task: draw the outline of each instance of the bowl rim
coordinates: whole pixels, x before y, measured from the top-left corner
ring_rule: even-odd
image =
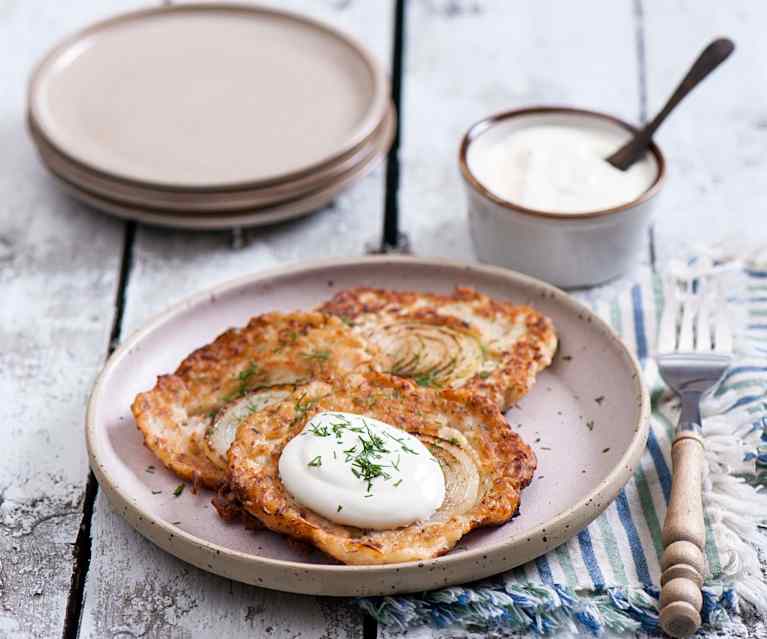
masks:
[[[467,159],[469,147],[478,137],[498,123],[509,119],[541,114],[561,114],[575,116],[584,116],[617,125],[635,134],[638,128],[616,116],[603,112],[569,106],[539,105],[498,112],[484,118],[471,125],[462,138],[458,155],[459,167],[465,181],[476,192],[505,209],[536,218],[565,220],[579,220],[601,218],[628,210],[653,198],[661,189],[665,182],[667,173],[665,157],[656,143],[652,141],[648,148],[655,158],[657,169],[657,174],[652,184],[637,197],[623,204],[609,208],[577,213],[565,213],[527,208],[496,195],[479,180],[470,169]]]

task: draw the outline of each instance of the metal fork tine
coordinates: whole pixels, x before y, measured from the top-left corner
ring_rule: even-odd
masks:
[[[731,354],[733,351],[733,338],[731,329],[729,323],[729,319],[726,312],[726,292],[723,287],[723,282],[719,280],[716,288],[718,300],[717,304],[717,308],[714,320],[714,351],[723,354]]]
[[[694,350],[694,335],[693,331],[694,321],[698,305],[697,300],[692,293],[692,283],[688,281],[686,284],[686,290],[682,302],[682,316],[680,328],[678,347],[677,350],[689,352]]]
[[[715,352],[723,354],[730,354],[733,350],[733,339],[728,320],[724,311],[719,311],[716,316],[715,321],[714,348]]]
[[[658,334],[658,340],[656,350],[659,353],[668,353],[676,350],[676,335],[677,319],[679,311],[679,306],[678,295],[673,285],[666,283],[664,287],[665,291],[664,297],[666,301],[660,322]]]
[[[701,282],[699,292],[703,293],[701,298],[696,325],[696,346],[695,350],[699,352],[708,352],[712,350],[712,338],[710,320],[713,300],[711,295],[704,290],[700,290],[705,285]]]

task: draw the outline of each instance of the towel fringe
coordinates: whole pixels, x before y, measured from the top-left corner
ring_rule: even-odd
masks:
[[[480,633],[482,637],[493,636],[493,632],[530,632],[544,637],[564,630],[572,633],[587,632],[595,637],[608,630],[614,633],[659,632],[658,613],[658,590],[650,587],[613,587],[597,591],[575,591],[563,585],[524,584],[499,582],[493,587],[452,587],[425,593],[418,596],[370,598],[357,599],[358,605],[386,628],[402,631],[425,624],[438,628],[453,628]],[[704,586],[702,616],[706,624],[721,626],[730,622],[730,614],[737,611],[735,592],[719,583]]]

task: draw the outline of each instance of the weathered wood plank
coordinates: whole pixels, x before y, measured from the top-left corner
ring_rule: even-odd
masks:
[[[767,4],[742,0],[723,4],[710,1],[693,3],[678,0],[664,3],[643,2],[649,111],[652,115],[664,102],[696,55],[714,36],[729,35],[736,43],[736,50],[730,59],[694,92],[656,135],[669,161],[669,179],[656,213],[655,232],[658,258],[662,261],[682,254],[694,244],[737,238],[763,244],[767,241],[767,196],[764,179],[767,161],[764,151],[767,146],[767,46],[763,33],[767,12]]]
[[[215,633],[230,637],[362,637],[362,616],[345,601],[288,595],[238,584],[197,570],[160,551],[128,527],[110,508],[103,495],[98,495],[92,527],[93,555],[87,581],[81,629],[81,637],[128,636],[175,637],[209,636]],[[233,250],[231,233],[192,234],[139,226],[134,249],[134,263],[127,292],[123,335],[127,335],[152,315],[176,300],[215,283],[276,264],[312,257],[362,254],[366,241],[379,240],[383,208],[383,170],[379,168],[362,182],[338,197],[333,205],[309,218],[267,229],[243,231],[243,247]],[[312,2],[293,0],[271,4],[311,14],[358,36],[387,65],[390,58],[393,5],[385,0],[373,2]]]
[[[83,434],[84,400],[107,351],[114,310],[113,305],[122,244],[123,224],[82,209],[58,192],[41,167],[25,129],[25,92],[28,75],[34,63],[57,38],[110,9],[107,2],[91,8],[43,0],[39,2],[0,2],[0,194],[0,290],[4,299],[0,311],[0,415],[5,435],[4,457],[0,472],[0,637],[54,637],[62,634],[73,565],[73,549],[81,518],[87,464]]]

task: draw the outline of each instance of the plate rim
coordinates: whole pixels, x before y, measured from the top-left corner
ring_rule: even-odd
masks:
[[[397,121],[395,105],[391,103],[384,118],[371,136],[349,155],[313,174],[292,182],[243,191],[210,191],[194,193],[164,189],[150,189],[115,182],[115,186],[128,190],[128,195],[108,193],[108,181],[101,176],[89,174],[82,166],[73,163],[47,141],[27,113],[27,130],[41,162],[47,170],[92,196],[125,206],[149,211],[153,214],[190,217],[197,216],[206,217],[220,214],[237,216],[262,208],[272,207],[304,198],[337,182],[369,163],[374,157],[389,152]],[[150,199],[158,194],[167,198],[164,204],[153,204],[140,199],[146,198]],[[265,196],[258,192],[271,189],[282,189],[281,193]],[[213,197],[218,199],[199,205],[200,198]],[[184,202],[166,203],[177,196],[185,198]],[[100,181],[96,187],[84,182],[94,178]],[[232,197],[237,198],[233,205],[228,200]],[[254,196],[262,199],[253,200]],[[242,202],[251,198],[250,202]]]
[[[227,1],[223,2],[196,2],[180,4],[168,4],[117,13],[111,16],[91,23],[62,38],[48,50],[34,66],[27,85],[26,98],[28,115],[37,129],[57,152],[74,164],[103,177],[124,182],[130,185],[190,192],[240,190],[272,186],[307,176],[344,156],[366,142],[386,115],[390,99],[388,74],[376,57],[354,36],[324,21],[296,12],[268,6]],[[362,121],[344,143],[328,157],[303,168],[279,175],[253,180],[184,185],[171,182],[146,181],[126,175],[102,169],[88,161],[74,156],[54,141],[39,117],[40,84],[43,73],[65,53],[79,42],[101,31],[131,20],[140,20],[166,14],[205,12],[220,12],[254,14],[265,14],[304,24],[344,43],[354,51],[370,70],[373,86],[370,108]]]
[[[279,224],[316,214],[347,190],[370,175],[385,159],[394,137],[396,122],[392,114],[392,122],[385,132],[385,137],[377,143],[378,147],[371,156],[329,184],[299,197],[271,205],[239,210],[199,213],[186,215],[182,212],[160,211],[151,208],[115,201],[91,192],[60,175],[40,155],[40,161],[58,186],[65,194],[91,209],[112,217],[139,222],[155,227],[181,229],[188,231],[210,231],[237,228],[255,228]]]
[[[206,567],[170,550],[156,541],[154,534],[158,529],[197,548],[249,565],[289,571],[301,570],[329,577],[360,575],[383,577],[395,571],[404,577],[410,569],[427,570],[435,567],[445,569],[499,555],[523,539],[545,536],[546,529],[554,529],[579,518],[602,493],[608,496],[600,506],[592,507],[582,527],[572,526],[564,539],[570,539],[603,512],[630,479],[645,448],[649,431],[650,399],[648,390],[642,379],[642,371],[636,357],[608,324],[587,306],[556,287],[535,278],[501,267],[437,258],[387,255],[302,261],[294,264],[260,271],[228,280],[186,297],[153,316],[126,338],[110,356],[97,377],[87,403],[85,418],[85,434],[89,463],[100,484],[111,494],[116,495],[122,500],[123,516],[131,509],[130,525],[169,553],[195,564],[206,571],[224,575],[208,563]],[[510,538],[486,548],[478,548],[432,558],[392,564],[357,565],[335,564],[319,564],[264,557],[229,548],[191,534],[143,509],[133,496],[122,493],[98,461],[97,449],[98,427],[94,415],[105,381],[123,358],[147,335],[190,308],[244,286],[314,270],[333,267],[351,267],[373,263],[449,268],[515,280],[519,283],[546,292],[548,296],[568,306],[597,326],[622,354],[632,369],[639,400],[639,413],[632,438],[624,453],[607,475],[579,500],[534,528],[514,534]],[[251,581],[258,586],[300,593],[333,595],[339,593],[289,588]],[[480,579],[510,569],[503,567],[487,571],[472,579]],[[558,545],[560,541],[532,555],[527,561],[542,555]],[[394,594],[386,589],[374,587],[369,594]],[[152,533],[141,525],[138,521],[150,521],[154,528]],[[350,588],[336,588],[346,593]],[[406,587],[394,592],[408,592]]]

